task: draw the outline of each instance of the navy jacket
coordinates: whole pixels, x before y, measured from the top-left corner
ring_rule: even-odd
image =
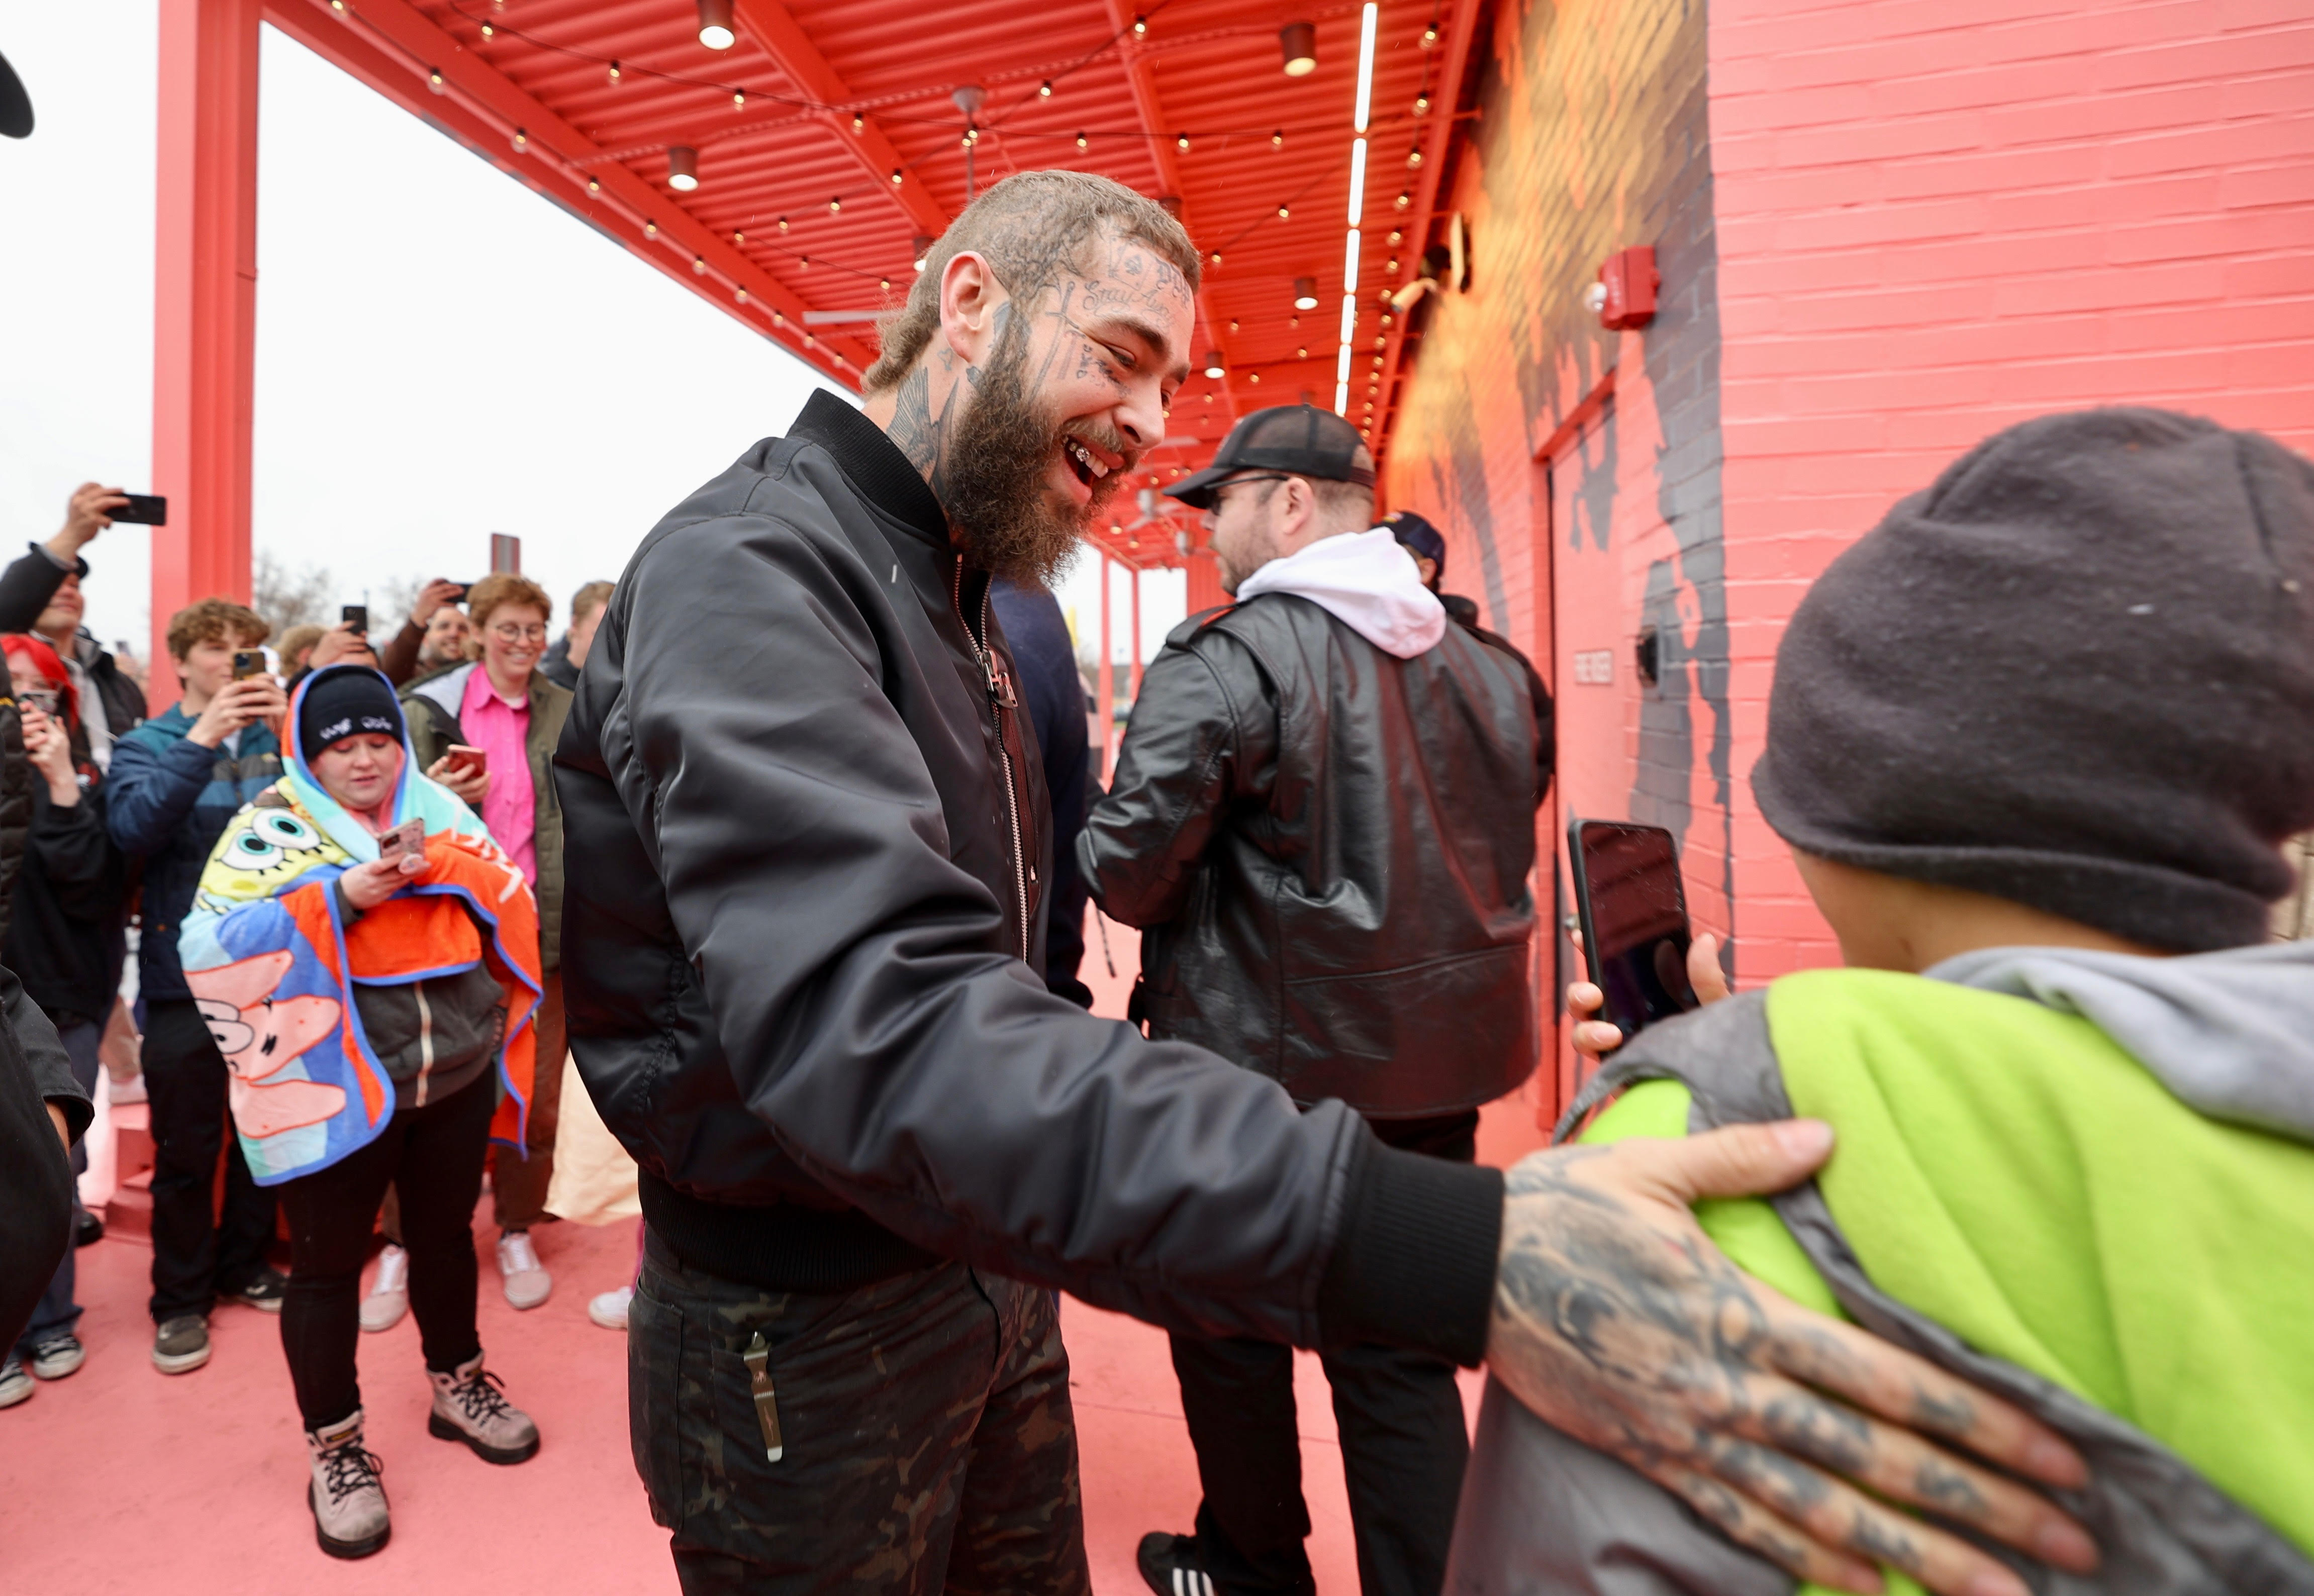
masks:
[[[1053,848],[1052,881],[1045,958],[1041,970],[1050,992],[1090,1009],[1093,994],[1079,979],[1088,895],[1076,862],[1076,842],[1087,808],[1088,738],[1085,697],[1067,625],[1055,599],[1046,588],[1000,579],[992,581],[988,595],[1011,651],[1020,685],[1036,732],[1051,809]]]
[[[278,745],[264,725],[250,725],[240,735],[238,759],[223,746],[211,750],[186,738],[195,719],[179,704],[129,731],[119,740],[105,786],[107,826],[122,852],[144,860],[139,993],[147,1000],[190,1000],[178,954],[178,933],[211,851],[234,815],[283,773]]]

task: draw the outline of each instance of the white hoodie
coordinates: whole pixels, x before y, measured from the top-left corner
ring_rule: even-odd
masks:
[[[1381,649],[1400,658],[1412,658],[1436,646],[1444,635],[1447,619],[1441,601],[1422,584],[1418,568],[1387,527],[1377,527],[1363,533],[1337,534],[1319,539],[1293,554],[1267,562],[1239,586],[1235,596],[1241,602],[1267,593],[1292,593],[1317,604]]]

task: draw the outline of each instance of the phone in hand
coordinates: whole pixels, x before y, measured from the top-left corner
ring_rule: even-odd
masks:
[[[453,744],[446,750],[446,773],[462,774],[486,772],[488,764],[487,751],[475,746]]]
[[[403,822],[393,830],[378,836],[378,857],[381,863],[397,863],[406,857],[414,856],[422,860],[424,853],[424,827],[421,819],[413,817]]]
[[[110,521],[116,524],[135,524],[158,526],[166,525],[167,503],[165,496],[126,494],[127,505],[106,512]]]
[[[235,650],[233,657],[232,680],[238,682],[261,676],[267,674],[268,665],[265,652],[262,648]]]
[[[1661,826],[1577,819],[1568,825],[1570,866],[1589,978],[1605,995],[1601,1018],[1617,1025],[1627,1040],[1647,1026],[1700,1006],[1686,971],[1691,935],[1674,837]]]
[[[366,636],[368,630],[367,608],[366,604],[349,604],[341,606],[341,624],[350,628],[355,634]]]

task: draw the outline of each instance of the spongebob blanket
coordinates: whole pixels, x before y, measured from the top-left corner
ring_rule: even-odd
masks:
[[[179,939],[187,982],[230,1069],[229,1100],[243,1154],[257,1183],[270,1186],[324,1168],[375,1139],[393,1113],[394,1089],[366,1036],[352,991],[356,983],[393,984],[445,975],[485,962],[505,989],[508,1007],[499,1069],[505,1088],[492,1136],[520,1149],[532,1089],[535,1039],[533,1018],[542,988],[536,905],[520,871],[459,798],[415,771],[405,737],[405,762],[393,811],[397,824],[416,817],[426,828],[426,869],[386,902],[346,925],[333,883],[347,869],[377,857],[377,841],[320,787],[289,738],[289,772],[237,815],[213,851]]]

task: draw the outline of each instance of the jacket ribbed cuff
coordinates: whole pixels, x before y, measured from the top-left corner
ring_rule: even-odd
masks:
[[[1431,1351],[1468,1367],[1483,1361],[1497,1274],[1504,1199],[1503,1172],[1390,1148],[1369,1136],[1350,1173],[1345,1220],[1320,1283],[1318,1308],[1321,1344],[1332,1346],[1364,1342]]]

